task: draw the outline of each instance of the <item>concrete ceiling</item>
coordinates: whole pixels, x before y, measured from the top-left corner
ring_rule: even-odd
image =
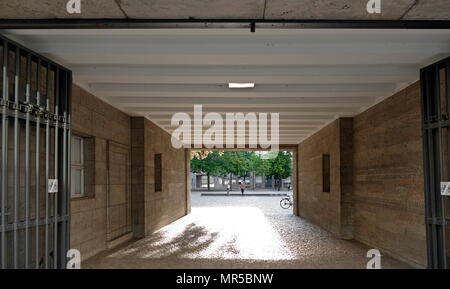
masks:
[[[177,112],[193,113],[193,104],[202,104],[204,112],[234,113],[239,112],[280,112],[280,137],[283,144],[298,143],[337,117],[353,116],[418,79],[420,68],[450,54],[450,30],[410,30],[284,29],[260,29],[254,34],[245,29],[222,29],[218,30],[186,29],[117,30],[9,30],[0,32],[20,42],[34,50],[67,66],[74,71],[74,81],[94,94],[129,114],[148,117],[169,132],[173,129],[170,125],[171,116]],[[255,89],[232,90],[227,87],[228,82],[256,82]]]
[[[83,18],[140,18],[163,19],[187,19],[191,18],[200,19],[335,19],[358,20],[364,19],[375,20],[450,20],[450,0],[382,0],[382,13],[370,15],[366,10],[367,0],[233,0],[143,0],[139,1],[133,0],[82,0],[82,14],[68,14],[66,10],[66,4],[69,0],[57,0],[47,1],[25,0],[7,1],[0,1],[0,18],[8,19]]]

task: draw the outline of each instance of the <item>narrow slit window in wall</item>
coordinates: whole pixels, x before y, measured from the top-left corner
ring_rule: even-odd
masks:
[[[155,154],[154,157],[154,170],[155,188],[155,192],[161,192],[162,190],[162,155],[160,154]]]
[[[323,183],[322,181],[323,187],[323,192],[330,192],[330,155],[328,154],[323,154],[322,157],[322,171]]]

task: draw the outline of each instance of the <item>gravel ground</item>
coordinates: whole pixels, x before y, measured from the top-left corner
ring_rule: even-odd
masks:
[[[150,236],[102,253],[82,263],[82,268],[233,268],[353,268],[364,269],[368,260],[365,255],[370,248],[356,242],[337,239],[327,232],[301,218],[292,215],[292,209],[282,209],[279,204],[281,197],[265,196],[200,196],[199,191],[192,194],[192,213],[159,230]],[[405,264],[383,255],[381,262],[383,268],[410,268]]]

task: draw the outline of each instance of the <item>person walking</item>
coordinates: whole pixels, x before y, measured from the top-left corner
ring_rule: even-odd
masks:
[[[244,195],[245,185],[243,182],[239,182],[239,186],[241,190],[241,194]]]
[[[227,191],[227,195],[231,194],[230,193],[230,186],[228,183],[226,190]]]

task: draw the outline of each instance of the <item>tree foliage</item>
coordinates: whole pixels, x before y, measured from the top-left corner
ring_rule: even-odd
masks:
[[[282,179],[286,178],[290,176],[292,172],[292,163],[291,165],[292,154],[289,152],[285,152],[279,151],[278,154],[276,158],[270,160],[271,162],[270,167],[270,171],[269,175],[274,176],[274,178],[278,179]]]
[[[194,154],[191,160],[191,168],[192,172],[197,173],[208,173],[211,175],[219,175],[223,169],[222,161],[223,161],[220,151],[211,151],[207,153],[201,151],[194,153]]]
[[[191,159],[191,171],[195,173],[206,173],[208,178],[208,190],[210,190],[210,176],[220,176],[225,173],[225,169],[223,163],[222,153],[218,151],[211,151],[207,152],[203,151],[199,151],[194,153]]]
[[[279,191],[281,187],[281,180],[290,176],[292,172],[292,166],[291,162],[292,156],[290,152],[284,152],[280,151],[276,157],[270,160],[271,164],[270,165],[270,171],[269,175],[273,176],[277,181],[277,187]]]
[[[292,172],[292,153],[289,152],[279,151],[275,158],[265,158],[263,154],[253,151],[196,151],[192,153],[191,164],[191,170],[195,173],[205,173],[208,177],[213,176],[225,177],[231,174],[238,177],[245,178],[252,172],[258,175],[272,176],[276,179],[283,179],[289,177]],[[209,188],[209,179],[208,181],[208,190]]]

